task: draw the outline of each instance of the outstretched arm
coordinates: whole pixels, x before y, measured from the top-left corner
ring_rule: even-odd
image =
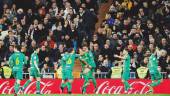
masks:
[[[119,58],[124,60],[126,57],[124,56],[114,55],[114,57]]]
[[[27,59],[25,55],[23,53],[24,60],[24,64],[27,64]]]
[[[115,61],[115,63],[123,63],[122,59],[121,61]]]
[[[12,68],[14,65],[13,56],[14,55],[10,56],[9,61],[9,66]]]
[[[37,63],[34,59],[34,64],[38,72],[40,73],[40,71],[37,65]]]
[[[40,71],[38,67],[37,60],[36,62],[37,57],[35,55],[33,58],[34,65],[39,73],[40,73]]]

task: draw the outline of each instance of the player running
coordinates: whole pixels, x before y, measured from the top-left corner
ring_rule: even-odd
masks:
[[[28,63],[27,62],[25,55],[19,51],[20,49],[20,45],[19,47],[18,45],[14,47],[14,53],[10,56],[9,60],[9,64],[12,69],[12,72],[15,79],[16,79],[14,87],[15,93],[15,95],[13,96],[17,96],[17,94],[19,94],[20,83],[23,78],[23,65]]]
[[[72,85],[73,79],[73,75],[72,74],[73,68],[75,63],[76,55],[73,48],[69,48],[71,49],[68,49],[68,53],[66,52],[63,56],[60,62],[62,69],[62,80],[60,88],[61,88],[62,92],[63,92],[65,87],[69,88],[68,89],[68,94],[71,94]]]
[[[131,86],[130,86],[128,82],[130,75],[130,65],[131,59],[129,53],[128,55],[128,51],[129,50],[125,49],[123,51],[123,56],[114,55],[116,56],[113,56],[119,58],[123,60],[123,70],[122,77],[122,81],[124,84],[125,93],[127,93],[127,92]]]
[[[94,74],[94,73],[96,66],[92,52],[90,51],[89,50],[87,46],[83,46],[83,50],[80,49],[79,51],[80,53],[80,59],[82,67],[82,74],[85,81],[84,82],[82,89],[82,94],[85,94],[86,93],[86,89],[89,84],[89,80],[92,80],[92,82],[95,88],[95,93],[97,90],[97,85],[96,80]]]
[[[149,55],[149,61],[148,65],[149,71],[151,77],[152,83],[150,85],[150,89],[148,93],[153,93],[153,87],[159,85],[162,81],[162,76],[158,70],[158,61],[156,57],[154,52],[150,53],[150,51],[147,51],[146,55],[147,54],[148,57]]]
[[[38,67],[39,61],[39,59],[38,54],[40,50],[37,46],[34,51],[31,55],[30,64],[30,75],[29,80],[27,80],[23,87],[21,89],[23,92],[24,90],[31,82],[32,80],[33,82],[33,78],[36,78],[36,94],[40,94],[40,71]]]

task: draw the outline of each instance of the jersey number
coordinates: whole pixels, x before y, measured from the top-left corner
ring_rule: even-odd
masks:
[[[17,57],[15,62],[17,66],[19,63],[19,57]]]
[[[73,63],[72,62],[71,58],[69,58],[66,63],[69,64]]]

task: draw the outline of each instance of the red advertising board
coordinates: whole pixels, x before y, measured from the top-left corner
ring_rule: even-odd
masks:
[[[122,83],[120,79],[97,79],[97,84],[98,88],[97,93],[100,94],[123,94],[124,92],[124,88]],[[41,84],[41,93],[46,94],[59,94],[61,93],[60,86],[61,80],[59,79],[42,79]],[[152,81],[149,80],[145,80],[133,79],[128,81],[130,83],[132,87],[128,92],[128,94],[144,94],[148,92],[149,88],[148,84]],[[0,79],[0,94],[12,94],[14,90],[14,84],[15,80],[13,79]],[[165,79],[161,84],[155,87],[154,88],[154,93],[159,94],[170,94],[170,79]],[[75,94],[81,94],[81,88],[83,84],[83,80],[81,79],[75,79],[73,83],[72,89],[72,93]],[[34,81],[26,88],[24,93],[29,94],[35,93],[36,86],[36,82]],[[87,93],[89,94],[93,94],[94,92],[94,88],[92,84],[90,82],[90,84],[87,88]],[[25,80],[23,80],[21,85],[23,85],[25,82]],[[65,90],[66,92],[66,89]]]

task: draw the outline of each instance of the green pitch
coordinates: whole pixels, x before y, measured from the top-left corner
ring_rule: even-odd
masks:
[[[109,94],[102,94],[104,95],[100,94],[93,94],[89,95],[91,94],[84,95],[80,94],[82,95],[78,94],[72,94],[72,96],[170,96],[170,94],[143,94],[139,95],[137,94],[133,94],[125,95],[127,94],[121,95],[117,95],[113,94],[115,95]],[[28,94],[30,95],[17,95],[20,96],[69,96],[71,95],[59,94],[55,94],[57,95],[53,94],[54,95],[50,94],[38,95],[32,94]],[[1,96],[15,96],[11,94],[12,95],[3,94],[5,95],[0,95]]]

